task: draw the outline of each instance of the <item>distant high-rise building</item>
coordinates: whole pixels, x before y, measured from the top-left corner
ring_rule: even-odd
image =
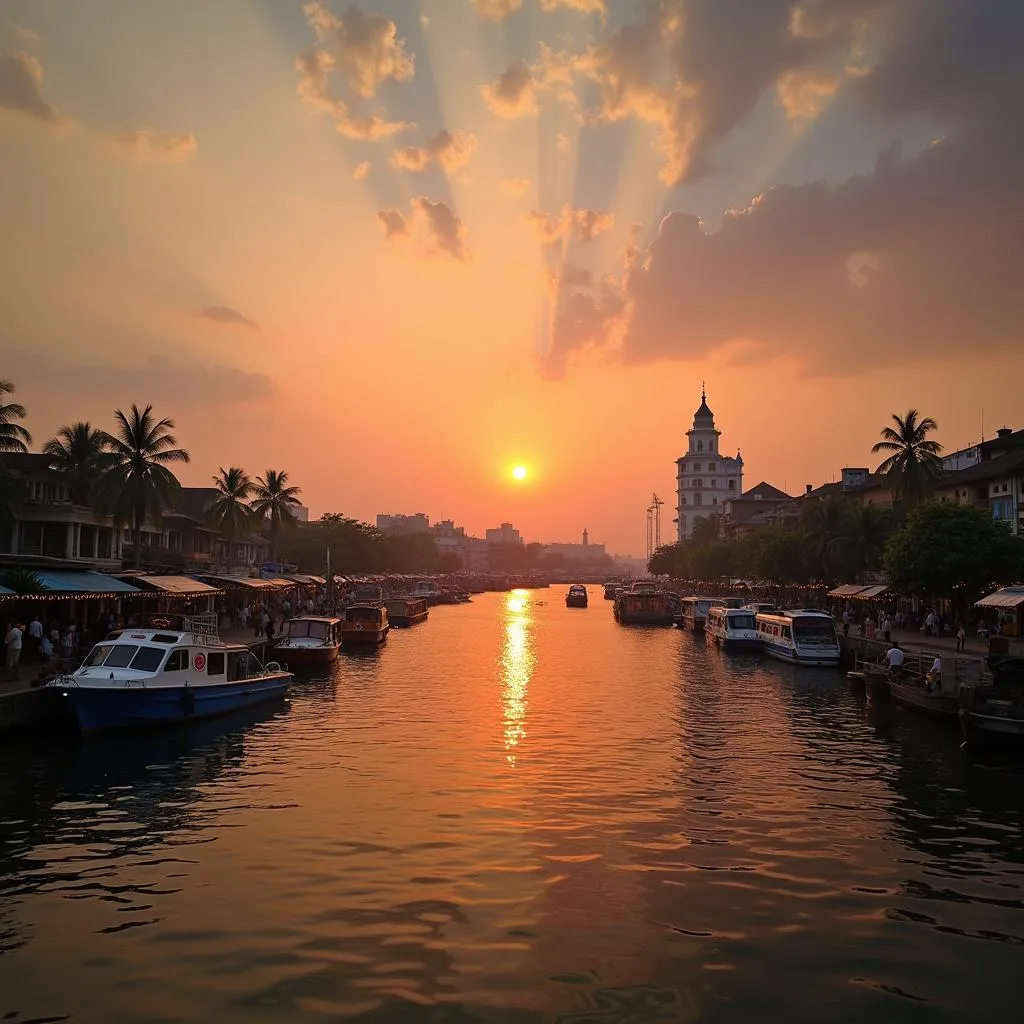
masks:
[[[742,493],[743,459],[738,451],[736,457],[722,457],[719,442],[721,433],[715,426],[714,415],[706,403],[706,392],[702,389],[701,403],[694,416],[692,428],[687,431],[688,447],[686,454],[677,460],[677,537],[680,541],[689,538],[697,519],[720,514],[725,501]]]
[[[486,529],[486,543],[495,544],[521,545],[523,542],[519,531],[513,527],[511,523],[505,522],[495,529]]]

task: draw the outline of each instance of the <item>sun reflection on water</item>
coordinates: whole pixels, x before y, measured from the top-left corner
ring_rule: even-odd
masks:
[[[531,631],[532,621],[529,608],[528,594],[524,589],[510,592],[506,602],[505,638],[501,656],[504,739],[507,761],[510,766],[516,766],[516,748],[526,735],[525,722],[526,718],[528,686],[534,670],[535,656]]]

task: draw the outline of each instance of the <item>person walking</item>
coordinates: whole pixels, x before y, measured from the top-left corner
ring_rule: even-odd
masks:
[[[38,656],[40,652],[40,647],[43,634],[43,627],[38,614],[35,614],[27,629],[29,641],[28,647],[30,652],[34,655]]]
[[[18,667],[22,650],[23,634],[21,627],[15,622],[10,627],[5,636],[6,651],[5,666],[8,677],[13,679],[18,677]]]
[[[958,626],[956,634],[956,649],[958,652],[965,649],[966,631],[962,621]]]

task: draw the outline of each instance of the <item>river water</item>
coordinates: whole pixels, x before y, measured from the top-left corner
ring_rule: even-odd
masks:
[[[342,658],[334,679],[297,686],[289,703],[183,730],[40,746],[6,745],[0,752],[0,1019],[16,1022],[301,1022],[356,1017],[369,1021],[852,1021],[1005,1021],[1019,1014],[1024,951],[1024,774],[1012,764],[966,760],[954,730],[864,701],[834,670],[796,670],[751,656],[730,656],[679,630],[619,627],[597,588],[588,610],[565,609],[562,588],[477,596],[471,605],[433,608],[428,623],[393,634],[380,652]]]

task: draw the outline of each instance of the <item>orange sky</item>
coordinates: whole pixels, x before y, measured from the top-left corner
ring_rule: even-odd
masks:
[[[959,8],[889,0],[868,4],[780,0],[723,5],[665,0],[657,19],[629,0],[435,0],[293,5],[241,0],[109,6],[109,16],[54,0],[11,0],[0,24],[0,376],[13,378],[39,444],[62,423],[85,417],[106,426],[115,406],[153,402],[194,456],[182,482],[205,485],[218,465],[288,469],[314,513],[420,512],[454,519],[475,532],[511,519],[529,540],[575,540],[584,528],[618,552],[643,553],[645,509],[654,490],[667,501],[662,535],[671,532],[675,464],[705,380],[727,453],[742,448],[748,487],[763,479],[791,491],[832,478],[843,465],[870,465],[869,447],[891,412],[914,406],[939,420],[941,442],[955,449],[1004,424],[1019,427],[1022,203],[1018,191],[1024,146],[1008,131],[1021,17],[991,0]],[[525,484],[511,481],[514,463],[531,469]],[[983,28],[1005,16],[1003,33]]]

